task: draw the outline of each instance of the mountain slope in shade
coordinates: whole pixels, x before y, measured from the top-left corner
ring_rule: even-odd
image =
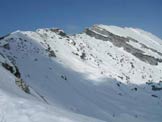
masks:
[[[39,29],[34,32],[28,31],[17,31],[0,38],[0,75],[1,79],[0,94],[1,99],[0,100],[0,120],[8,122],[14,119],[15,122],[46,121],[71,122],[76,121],[87,122],[91,121],[93,122],[108,121],[117,122],[122,121],[161,122],[162,108],[161,109],[162,101],[162,41],[157,37],[149,33],[139,29],[129,28],[124,28],[113,26],[99,25],[95,25],[78,34],[72,35],[68,35],[61,30],[55,28]]]

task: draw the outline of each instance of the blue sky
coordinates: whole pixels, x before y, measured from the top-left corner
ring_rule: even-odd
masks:
[[[133,27],[141,28],[154,34],[162,38],[162,0],[0,0],[0,36],[10,32],[17,30],[34,30],[38,28],[54,27],[58,27],[65,30],[68,33],[75,33],[80,32],[84,30],[84,28],[88,27],[94,24],[102,24],[122,26]]]

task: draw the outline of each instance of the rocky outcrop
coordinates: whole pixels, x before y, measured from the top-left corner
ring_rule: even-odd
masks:
[[[159,59],[157,59],[151,56],[142,54],[143,53],[134,53],[134,57],[135,56],[141,60],[152,65],[158,65]]]
[[[85,33],[90,36],[95,38],[98,39],[105,41],[109,41],[113,43],[112,44],[118,47],[121,47],[126,51],[130,53],[142,61],[143,61],[152,65],[158,65],[159,62],[162,62],[162,59],[159,59],[152,56],[146,55],[145,55],[143,51],[138,49],[127,43],[127,42],[131,41],[130,40],[135,42],[137,43],[138,41],[132,38],[129,37],[125,38],[127,37],[122,37],[114,34],[108,31],[97,26],[93,26],[92,28],[89,28],[85,30]],[[158,52],[156,51],[154,50],[154,52]],[[153,50],[152,48],[151,50]]]
[[[56,57],[56,53],[55,55],[54,49],[53,51],[50,46],[49,45],[49,44],[46,45],[49,47],[45,50],[48,52],[48,56],[51,57]]]
[[[16,79],[15,81],[16,85],[20,88],[26,93],[30,94],[30,90],[29,87],[21,77],[20,73],[17,67],[16,66],[12,66],[7,63],[2,63],[2,65],[5,69],[9,71],[14,75],[15,75]]]
[[[10,49],[10,47],[8,43],[6,44],[4,44],[3,47],[8,50]]]
[[[7,34],[7,35],[0,37],[0,40],[2,40],[11,34]]]
[[[63,37],[68,37],[66,33],[62,30],[56,28],[52,28],[52,29],[49,30],[53,32],[54,32]]]
[[[162,87],[158,87],[154,85],[152,85],[152,89],[153,91],[157,91],[162,90]]]
[[[30,94],[30,90],[28,85],[21,79],[20,78],[16,78],[16,82],[15,80],[16,85],[20,88],[26,93]]]
[[[144,48],[148,49],[156,53],[161,56],[162,56],[162,53],[158,52],[158,51],[147,46],[141,43],[139,44]]]

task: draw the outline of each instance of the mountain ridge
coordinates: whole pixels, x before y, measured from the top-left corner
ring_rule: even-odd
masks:
[[[110,121],[114,122],[131,120],[132,121],[154,121],[161,122],[161,112],[162,98],[161,94],[162,88],[162,51],[160,39],[142,30],[129,28],[119,28],[115,26],[95,25],[78,34],[72,35],[67,35],[64,31],[57,28],[45,29],[38,29],[35,31],[17,31],[12,33],[7,36],[0,38],[0,68],[7,76],[1,74],[3,87],[0,90],[7,91],[14,90],[13,94],[18,94],[21,90],[26,93],[20,93],[25,100],[29,98],[29,102],[32,106],[32,101],[40,102],[40,104],[47,104],[48,107],[57,107],[56,111],[53,110],[47,111],[57,115],[57,111],[62,110],[67,112],[62,115],[68,117],[64,120],[69,122],[78,121],[97,121],[95,122],[103,121],[107,122]],[[64,121],[59,113],[60,118],[54,118],[45,114],[41,118],[45,121],[56,121],[60,122]],[[32,120],[38,121],[33,112],[31,119]],[[12,117],[5,114],[4,116],[9,116],[4,121],[9,121]],[[31,120],[26,114],[22,114],[27,118],[27,122]],[[11,81],[5,77],[12,77]],[[3,114],[4,108],[0,113],[1,116]],[[47,116],[52,119],[47,120]],[[16,118],[16,122],[21,121]],[[76,119],[73,113],[77,115]],[[34,107],[33,110],[38,111]],[[13,117],[17,118],[17,114]],[[68,111],[71,113],[67,115]],[[148,101],[144,103],[143,101]]]

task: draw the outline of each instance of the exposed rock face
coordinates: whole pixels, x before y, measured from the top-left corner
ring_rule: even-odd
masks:
[[[2,63],[2,65],[5,69],[9,71],[14,75],[15,75],[16,79],[15,81],[16,85],[20,88],[25,92],[29,94],[30,94],[30,90],[28,85],[27,85],[23,79],[21,79],[21,76],[19,71],[17,67],[16,66],[12,66],[6,63]]]
[[[154,85],[152,85],[152,90],[157,91],[162,90],[162,87],[158,87]]]
[[[0,37],[0,40],[4,39],[6,37],[10,35],[8,33],[7,35]]]
[[[66,33],[62,30],[55,28],[51,28],[53,29],[49,29],[53,32],[54,32],[63,37],[67,37]]]
[[[28,85],[21,79],[20,78],[16,78],[16,82],[15,80],[16,85],[20,88],[26,93],[30,94],[30,90]]]
[[[80,57],[81,59],[85,60],[86,59],[86,55],[85,52],[83,52]]]
[[[149,47],[145,45],[140,43],[143,48],[149,49],[154,52],[160,55],[161,57],[162,55],[162,53],[161,53],[156,50]]]
[[[10,48],[9,44],[8,43],[2,46],[4,47],[4,48],[9,50]]]
[[[158,65],[158,62],[160,62],[159,59],[157,59],[151,56],[142,54],[143,53],[134,53],[133,55],[140,59],[141,60],[152,65]]]
[[[159,59],[152,56],[146,55],[145,55],[143,51],[138,49],[127,43],[127,42],[132,41],[138,43],[138,41],[130,37],[127,37],[127,38],[116,35],[108,31],[97,26],[93,26],[92,28],[89,28],[85,30],[85,33],[90,36],[95,38],[98,39],[105,41],[109,41],[113,43],[112,44],[118,47],[123,47],[124,50],[130,53],[135,56],[142,61],[143,61],[152,65],[158,65],[158,62],[162,62],[162,59]],[[156,51],[156,50],[149,48],[150,49],[159,54],[162,55],[161,53]],[[148,47],[143,44],[144,47],[147,48],[148,48]]]
[[[2,66],[13,74],[18,78],[22,77],[21,76],[19,71],[17,67],[15,66],[11,66],[7,63],[2,63]]]
[[[49,53],[49,57],[56,57],[56,55],[54,51],[52,50],[50,50]]]
[[[50,49],[52,48],[47,44],[48,48],[46,50],[49,54],[48,53],[49,57],[56,57],[56,55],[54,51]]]

